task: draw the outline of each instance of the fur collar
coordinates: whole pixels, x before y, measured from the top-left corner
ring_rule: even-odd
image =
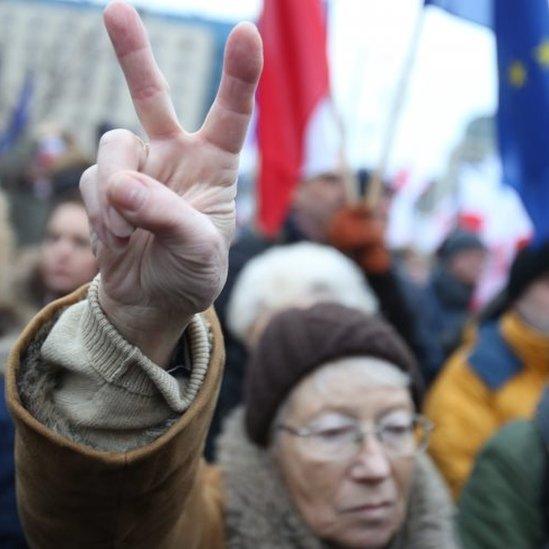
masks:
[[[269,453],[249,442],[244,432],[243,409],[239,408],[228,419],[218,443],[218,462],[223,474],[226,493],[226,517],[229,548],[248,549],[256,548],[269,549],[279,548],[320,549],[328,547],[315,537],[300,517],[291,502]],[[427,455],[418,457],[413,488],[411,494],[408,514],[402,529],[387,549],[453,549],[458,547],[455,541],[452,523],[453,508],[447,490]]]

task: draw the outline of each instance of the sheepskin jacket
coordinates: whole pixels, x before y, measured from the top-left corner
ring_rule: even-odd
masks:
[[[47,341],[58,325],[61,313],[74,314],[87,298],[84,289],[44,308],[26,328],[10,356],[6,373],[7,400],[16,424],[16,451],[18,500],[22,523],[30,546],[44,549],[64,547],[95,548],[197,548],[204,549],[273,547],[322,548],[322,544],[307,528],[292,505],[268,453],[253,446],[244,435],[241,411],[229,421],[220,443],[221,462],[218,468],[206,465],[201,454],[222,375],[223,342],[216,316],[212,310],[200,316],[209,329],[209,357],[206,374],[183,412],[169,415],[154,429],[135,434],[121,433],[123,439],[140,441],[137,445],[127,443],[128,450],[98,448],[100,436],[92,437],[76,424],[67,424],[51,396],[63,382],[59,376],[64,364],[48,359]],[[430,463],[423,457],[418,460],[409,514],[391,549],[410,548],[455,548],[450,503],[442,484]],[[130,354],[124,371],[147,369],[137,353],[114,341],[102,341],[100,359],[111,361],[106,382],[114,381],[117,391],[125,381],[123,377],[113,377],[112,360]],[[67,344],[69,349],[80,339],[77,333]],[[95,345],[83,337],[84,345]],[[75,406],[74,402],[64,402],[67,407]],[[76,390],[86,392],[87,388],[78,386]],[[99,331],[114,328],[102,326]],[[82,401],[83,409],[90,404]]]

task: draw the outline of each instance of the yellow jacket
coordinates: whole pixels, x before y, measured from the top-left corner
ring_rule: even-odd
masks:
[[[549,380],[549,336],[542,334],[525,324],[515,312],[505,314],[498,322],[485,324],[479,328],[474,339],[459,349],[448,361],[427,397],[424,411],[436,425],[431,441],[430,452],[450,486],[454,496],[458,496],[471,471],[477,453],[487,440],[502,426],[511,420],[532,417],[545,385]]]

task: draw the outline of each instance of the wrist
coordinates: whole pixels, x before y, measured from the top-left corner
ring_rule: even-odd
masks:
[[[111,298],[104,290],[103,284],[99,283],[98,292],[98,302],[103,312],[110,322],[129,343],[139,348],[142,353],[159,366],[167,367],[176,346],[185,329],[191,320],[193,315],[184,313],[172,314],[168,311],[162,311],[139,305],[127,305],[121,304]]]

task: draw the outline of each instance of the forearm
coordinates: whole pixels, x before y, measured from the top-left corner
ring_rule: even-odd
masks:
[[[135,450],[101,451],[80,438],[82,434],[80,426],[59,412],[53,398],[54,390],[62,386],[66,370],[61,361],[50,362],[39,352],[55,327],[63,324],[63,314],[84,303],[84,295],[80,292],[51,305],[37,315],[23,333],[8,360],[6,372],[7,401],[15,422],[17,436],[16,453],[19,507],[24,529],[32,546],[47,548],[66,546],[90,547],[118,545],[122,540],[131,547],[174,546],[182,539],[180,533],[193,534],[202,523],[179,520],[188,507],[205,516],[200,501],[200,457],[222,375],[223,347],[221,332],[215,315],[210,311],[201,316],[207,329],[209,364],[200,390],[183,414],[174,411],[168,406],[171,419],[151,429],[140,428],[124,436],[111,430],[109,442],[131,441],[128,447],[136,445],[130,439],[138,431],[149,438]],[[199,347],[189,344],[194,366],[201,352]],[[72,343],[74,339],[68,332],[63,340],[64,344]],[[156,536],[153,543],[146,542],[152,530]],[[82,384],[85,389],[88,380],[82,378]],[[192,322],[187,329],[188,336],[193,327]],[[70,361],[74,366],[76,355]]]
[[[210,353],[207,328],[199,315],[192,319],[186,331],[187,344],[192,358],[186,376],[177,378],[151,361],[142,351],[127,341],[112,325],[104,314],[98,303],[98,280],[90,288],[87,300],[81,301],[65,311],[51,330],[31,361],[24,366],[21,381],[22,398],[32,413],[49,427],[74,440],[103,450],[122,451],[146,444],[163,432],[193,401],[205,377]],[[41,389],[51,383],[52,389],[46,394],[40,394]],[[37,382],[37,375],[43,382]]]

